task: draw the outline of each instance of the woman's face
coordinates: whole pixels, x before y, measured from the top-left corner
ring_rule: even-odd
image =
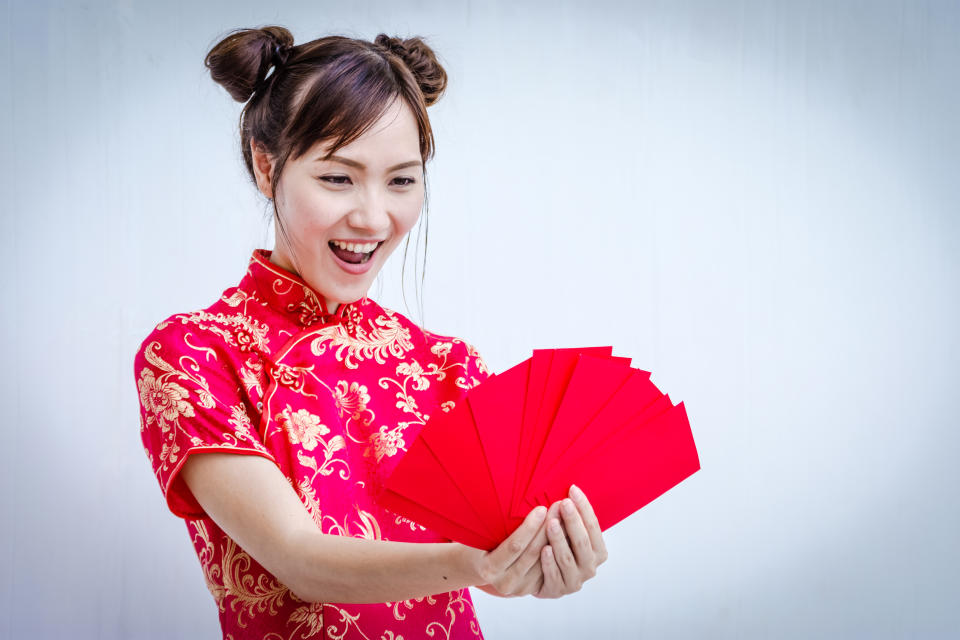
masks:
[[[286,163],[277,189],[276,204],[286,232],[285,237],[276,227],[276,243],[270,261],[298,275],[326,298],[328,312],[334,312],[339,304],[351,302],[364,296],[387,259],[418,219],[424,200],[423,170],[417,125],[413,113],[403,100],[397,99],[365,133],[351,143],[342,147],[328,160],[319,160],[329,149],[329,143],[317,144],[301,157]],[[272,158],[257,150],[252,141],[255,173],[260,190],[269,198]]]

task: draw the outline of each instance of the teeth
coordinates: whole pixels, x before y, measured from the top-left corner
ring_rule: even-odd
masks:
[[[341,248],[351,252],[364,253],[368,253],[373,251],[380,244],[375,242],[366,244],[348,243],[335,240],[331,243]]]

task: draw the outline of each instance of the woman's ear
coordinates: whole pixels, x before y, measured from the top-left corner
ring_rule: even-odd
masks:
[[[269,199],[273,199],[273,192],[271,184],[273,173],[274,159],[269,153],[258,145],[255,140],[251,139],[250,141],[253,166],[258,188]]]

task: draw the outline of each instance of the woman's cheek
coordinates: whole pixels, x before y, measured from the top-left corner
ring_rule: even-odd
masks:
[[[421,197],[419,204],[412,206],[405,211],[404,220],[405,227],[404,232],[409,231],[416,223],[420,215],[421,210],[422,208],[423,200]]]

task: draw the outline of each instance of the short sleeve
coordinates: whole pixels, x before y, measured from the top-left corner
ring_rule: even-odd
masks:
[[[205,513],[178,473],[191,454],[201,452],[225,452],[262,456],[277,462],[260,440],[241,395],[239,376],[227,350],[203,342],[203,332],[184,333],[176,321],[164,321],[144,340],[134,359],[134,370],[140,405],[140,432],[145,451],[171,511],[181,518],[206,517]]]
[[[464,377],[468,389],[475,387],[490,377],[491,373],[479,352],[470,342],[463,342],[466,351],[465,360]]]

